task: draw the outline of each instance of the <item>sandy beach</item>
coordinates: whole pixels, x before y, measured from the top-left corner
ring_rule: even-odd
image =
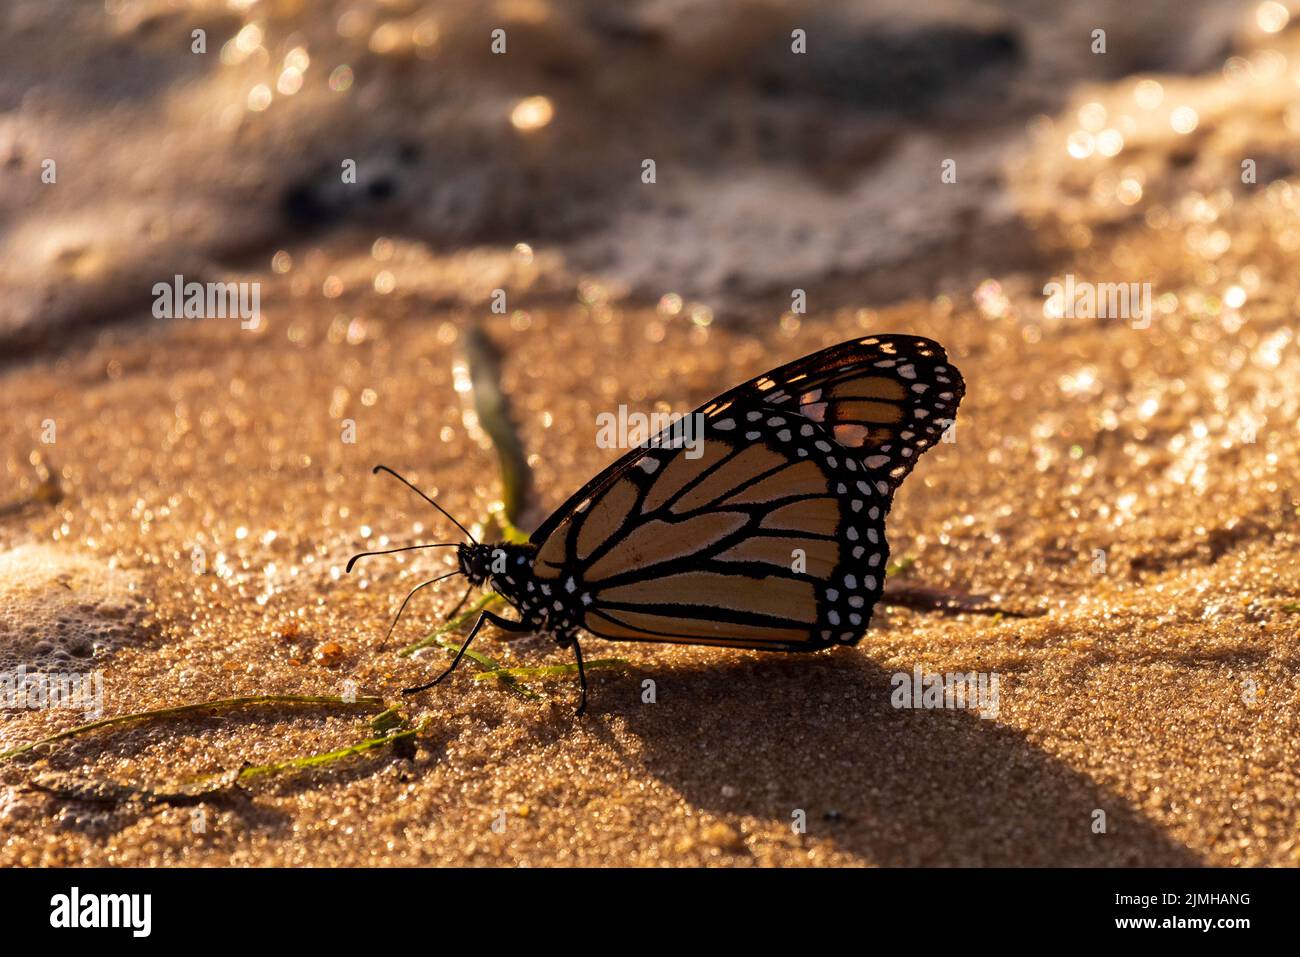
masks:
[[[318,768],[268,775],[195,804],[75,801],[30,788],[33,781],[113,782],[155,790],[352,745],[373,735],[366,714],[273,706],[108,729],[0,762],[0,865],[1300,866],[1300,487],[1299,281],[1300,31],[1265,4],[1154,4],[1137,37],[1209,8],[1181,46],[1136,53],[1116,26],[1105,65],[1060,31],[1108,20],[1117,4],[1096,4],[1051,28],[1028,5],[945,5],[927,19],[890,9],[871,56],[810,55],[811,67],[754,52],[788,48],[791,23],[838,17],[833,5],[721,4],[684,30],[678,2],[637,5],[618,18],[582,4],[513,3],[472,14],[437,3],[119,3],[72,17],[67,49],[125,49],[120,70],[80,60],[55,78],[25,53],[72,4],[15,3],[0,51],[0,165],[32,185],[5,191],[0,276],[0,668],[102,673],[105,716],[245,695],[374,695],[401,707],[414,737]],[[628,664],[592,673],[589,713],[575,719],[573,678],[528,680],[536,699],[472,677],[479,664],[409,702],[398,691],[446,665],[445,652],[396,653],[429,632],[461,597],[455,580],[421,592],[385,649],[378,646],[403,594],[454,563],[434,550],[344,566],[355,551],[456,538],[449,522],[371,466],[398,468],[480,535],[503,499],[497,460],[465,387],[465,341],[475,327],[494,345],[536,491],[520,524],[529,529],[618,454],[596,446],[596,415],[615,408],[690,410],[733,384],[829,344],[879,331],[940,341],[968,383],[954,439],[928,453],[897,495],[888,530],[898,586],[984,596],[1004,614],[942,613],[881,602],[860,645],[805,656],[584,640],[584,653]],[[149,289],[176,274],[260,284],[261,320],[154,318]],[[893,676],[915,670],[998,674],[998,713],[894,708]],[[937,30],[965,73],[881,104],[870,92],[890,83],[845,66],[897,62],[924,77]],[[1070,282],[1135,284],[1134,316],[1059,309],[1044,287]],[[554,642],[485,632],[476,650],[509,667],[568,663]],[[4,710],[0,752],[81,723],[78,712]],[[373,189],[365,202],[325,184],[349,155]],[[507,78],[482,39],[496,17],[518,47]],[[545,95],[554,117],[535,129],[519,102]],[[647,199],[639,162],[653,151],[660,177]],[[209,30],[207,60],[188,52],[194,23]],[[59,157],[58,184],[39,184],[47,155]],[[939,183],[943,159],[956,158],[957,182]],[[807,290],[807,313],[791,312],[793,287]]]

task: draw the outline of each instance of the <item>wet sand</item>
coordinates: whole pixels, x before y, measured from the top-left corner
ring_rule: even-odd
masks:
[[[377,650],[393,610],[411,586],[451,567],[451,558],[427,551],[342,569],[356,550],[455,538],[441,516],[369,468],[380,461],[408,474],[462,521],[480,523],[501,495],[494,458],[456,381],[466,329],[478,321],[497,346],[539,495],[534,522],[614,456],[594,445],[596,414],[618,407],[689,409],[736,382],[814,349],[866,332],[909,332],[941,341],[968,382],[955,440],[928,453],[896,498],[888,536],[904,582],[984,594],[1033,618],[933,614],[881,605],[862,644],[806,657],[584,641],[587,656],[628,658],[629,670],[594,672],[588,716],[573,718],[574,681],[533,682],[545,700],[527,701],[461,674],[407,706],[426,726],[413,756],[385,752],[248,785],[246,798],[209,802],[201,834],[188,807],[99,807],[28,791],[32,777],[54,771],[151,787],[345,746],[369,735],[364,719],[271,709],[103,733],[0,766],[0,863],[155,865],[979,865],[1298,865],[1300,567],[1297,563],[1300,443],[1296,188],[1288,179],[1297,123],[1299,49],[1286,33],[1250,55],[1256,75],[1161,77],[1162,102],[1143,108],[1134,78],[1099,81],[1024,134],[1000,175],[1033,268],[1003,266],[1003,250],[972,248],[950,260],[945,294],[870,296],[831,269],[804,317],[757,299],[711,312],[629,293],[625,277],[581,270],[565,245],[463,244],[452,250],[360,223],[251,257],[236,275],[262,283],[263,323],[246,331],[234,320],[155,320],[141,307],[124,322],[72,331],[9,362],[0,375],[0,463],[8,490],[0,540],[11,565],[85,591],[69,611],[10,575],[0,583],[5,663],[103,670],[107,715],[245,694],[343,694],[346,682],[389,699],[445,662],[441,651],[400,659],[395,648],[419,637],[461,596],[454,580],[422,593],[388,649]],[[1002,676],[999,714],[894,709],[890,676],[920,666],[927,672],[984,671]],[[1092,281],[1152,283],[1152,322],[1045,315],[1042,285],[1069,274]],[[493,631],[477,647],[504,664],[557,664],[569,659],[541,638],[509,642]],[[73,714],[5,712],[0,749],[72,726]],[[1124,141],[1116,156],[1070,157],[1099,108]],[[38,658],[20,623],[42,613],[66,620],[64,640]],[[33,454],[57,473],[62,500],[41,501]],[[493,317],[485,298],[496,285],[508,289],[512,314]],[[1240,156],[1259,158],[1259,184],[1240,183]],[[1170,113],[1194,106],[1196,129],[1179,134]],[[643,680],[656,682],[657,702],[642,703]]]

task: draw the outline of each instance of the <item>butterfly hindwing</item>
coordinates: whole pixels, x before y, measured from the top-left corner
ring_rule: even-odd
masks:
[[[707,419],[699,458],[689,458],[690,448],[647,448],[634,465],[579,506],[540,546],[533,568],[539,582],[581,596],[584,629],[605,638],[731,645],[779,650],[807,650],[858,637],[881,590],[887,553],[883,532],[885,498],[873,489],[860,466],[827,438],[825,430],[805,417],[738,403],[730,414]]]
[[[585,629],[604,638],[727,645],[778,650],[806,650],[859,640],[882,591],[888,551],[883,528],[894,490],[921,453],[937,440],[961,398],[961,379],[936,344],[916,337],[880,336],[826,349],[730,390],[698,410],[704,424],[702,442],[633,450],[583,488],[534,533],[536,577],[547,587],[580,596]]]

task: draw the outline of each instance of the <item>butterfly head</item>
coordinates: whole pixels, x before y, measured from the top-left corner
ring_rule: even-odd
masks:
[[[479,586],[487,584],[508,598],[515,596],[532,578],[532,563],[535,553],[535,546],[508,543],[460,544],[457,549],[459,569],[472,584]]]
[[[488,579],[492,572],[494,544],[460,544],[457,548],[457,555],[460,570],[471,583],[476,586],[482,586]]]

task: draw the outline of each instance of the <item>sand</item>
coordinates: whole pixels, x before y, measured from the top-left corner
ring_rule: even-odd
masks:
[[[1254,72],[1161,77],[1162,103],[1142,108],[1133,77],[1099,79],[999,151],[999,192],[1020,244],[917,256],[897,279],[912,295],[873,293],[827,263],[806,316],[759,298],[655,302],[617,270],[586,272],[565,242],[440,244],[366,223],[281,241],[237,270],[262,284],[263,323],[252,331],[231,320],[152,320],[147,308],[43,342],[24,333],[0,375],[3,567],[66,580],[87,594],[66,614],[13,573],[0,582],[6,660],[103,672],[106,715],[243,694],[342,694],[347,684],[390,699],[444,662],[441,652],[397,657],[460,598],[454,581],[423,592],[387,649],[377,646],[407,589],[450,567],[450,556],[429,551],[342,568],[355,550],[455,538],[448,523],[399,485],[369,473],[381,461],[408,474],[476,532],[501,495],[494,457],[457,382],[466,329],[479,322],[503,355],[504,381],[537,482],[534,523],[616,454],[595,446],[596,414],[619,406],[688,410],[731,384],[827,344],[879,330],[926,335],[944,344],[969,385],[954,441],[929,452],[897,496],[888,536],[904,582],[982,594],[1031,618],[948,615],[881,606],[860,646],[803,656],[584,641],[587,656],[627,658],[627,670],[594,672],[588,714],[576,720],[572,680],[534,682],[544,699],[527,701],[462,674],[404,707],[426,725],[413,755],[384,750],[331,767],[249,783],[246,796],[189,807],[85,804],[28,790],[32,779],[51,772],[156,787],[348,745],[369,735],[365,719],[278,708],[106,732],[0,766],[0,864],[57,865],[1299,865],[1300,568],[1297,564],[1300,359],[1295,333],[1298,186],[1291,184],[1300,47],[1285,33],[1238,49]],[[1043,285],[1068,274],[1095,282],[1151,282],[1152,321],[1045,315]],[[891,676],[978,670],[1001,676],[1000,711],[894,709]],[[41,658],[19,623],[38,612],[64,618],[96,648]],[[68,711],[8,712],[0,725],[0,749],[77,724]],[[515,666],[568,661],[542,637],[510,643],[490,631],[478,650]],[[1124,133],[1119,154],[1070,158],[1070,136],[1098,115]],[[1176,133],[1170,112],[1183,104],[1198,111],[1195,131]],[[62,498],[43,494],[34,458],[56,474]],[[512,313],[492,316],[485,297],[506,287]],[[1259,159],[1258,184],[1240,182],[1240,156]],[[920,273],[934,269],[950,288],[935,296]]]

